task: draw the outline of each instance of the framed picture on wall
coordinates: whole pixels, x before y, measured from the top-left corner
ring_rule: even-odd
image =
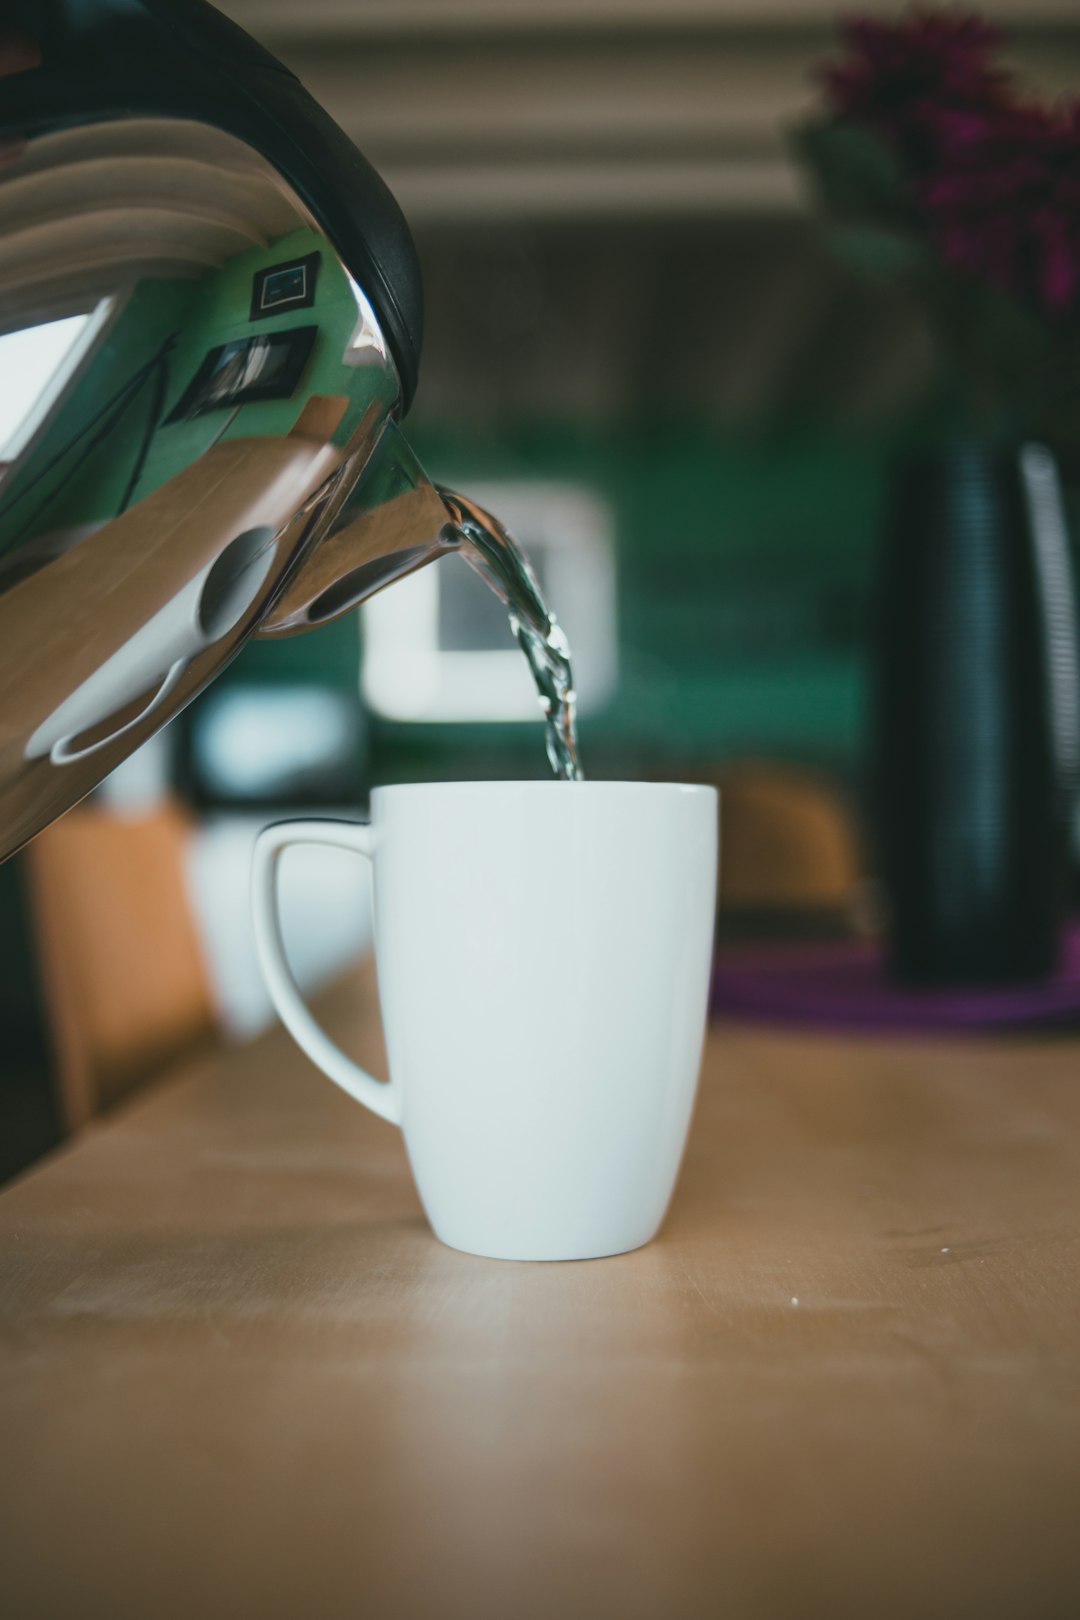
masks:
[[[166,419],[166,425],[196,418],[214,410],[231,408],[252,402],[285,399],[292,396],[301,378],[316,338],[318,327],[311,325],[274,333],[254,335],[214,347],[203,359],[178,403]]]
[[[294,310],[313,306],[321,254],[316,252],[257,271],[254,276],[250,320],[261,320]]]

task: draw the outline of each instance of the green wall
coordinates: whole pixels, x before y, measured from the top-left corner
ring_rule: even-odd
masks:
[[[754,752],[826,763],[846,770],[857,766],[863,726],[865,621],[884,475],[895,447],[886,437],[860,439],[803,428],[756,436],[721,435],[695,423],[601,434],[548,425],[510,430],[497,440],[430,428],[413,436],[415,447],[433,477],[461,488],[495,479],[577,480],[599,491],[615,512],[621,680],[614,701],[581,724],[588,765],[599,774],[714,761]],[[497,769],[538,776],[546,770],[538,728],[401,726],[380,723],[373,729],[376,776],[460,774],[459,761],[476,770],[494,748]]]
[[[886,438],[857,439],[806,429],[753,437],[719,436],[699,424],[602,434],[549,425],[509,429],[498,438],[429,427],[409,436],[431,476],[462,489],[499,479],[581,481],[609,500],[615,516],[621,678],[614,701],[581,724],[588,770],[599,775],[705,765],[737,755],[760,754],[827,764],[848,774],[857,771],[863,730],[865,621],[884,475],[896,445]],[[391,723],[372,717],[372,781],[475,775],[544,776],[547,770],[539,725],[439,725]],[[280,643],[253,643],[222,678],[237,681],[308,680],[355,690],[359,640],[353,617]]]

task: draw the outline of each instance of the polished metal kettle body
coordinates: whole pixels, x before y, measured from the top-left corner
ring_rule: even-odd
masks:
[[[202,0],[10,0],[0,8],[0,399],[15,400],[0,437],[0,860],[77,801],[210,681],[251,635],[288,635],[326,621],[458,543],[459,531],[398,430],[416,384],[421,318],[418,268],[406,223],[374,171],[286,70]]]

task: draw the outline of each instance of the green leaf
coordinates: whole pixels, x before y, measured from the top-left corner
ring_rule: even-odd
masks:
[[[827,239],[830,249],[841,262],[864,275],[882,279],[920,274],[931,268],[935,261],[928,242],[913,232],[870,224],[836,224],[828,228]]]
[[[1048,357],[1051,339],[1047,326],[1038,316],[1016,299],[993,288],[982,285],[975,289],[977,329],[981,332],[990,352],[1006,365],[1024,368],[1038,363]]]
[[[863,125],[842,120],[826,123],[805,124],[792,132],[792,140],[796,151],[813,174],[826,206],[841,216],[868,212],[878,215],[906,215],[908,209],[907,190],[903,168],[895,152],[880,136]]]

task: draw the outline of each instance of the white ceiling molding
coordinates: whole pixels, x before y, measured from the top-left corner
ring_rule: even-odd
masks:
[[[828,55],[836,36],[835,8],[818,0],[519,0],[305,0],[226,0],[225,9],[285,61],[383,173],[417,228],[458,217],[480,221],[615,216],[784,212],[799,208],[802,192],[788,149],[786,132],[814,103],[813,65]],[[1013,27],[1017,37],[1012,59],[1030,81],[1055,94],[1080,82],[1080,0],[992,0],[983,10]],[[895,17],[896,0],[863,8]]]
[[[621,420],[628,411],[675,411],[735,424],[782,420],[805,409],[861,425],[923,389],[932,369],[931,340],[919,313],[895,291],[843,279],[819,247],[786,133],[815,102],[814,66],[836,52],[838,15],[847,8],[895,19],[903,0],[728,0],[302,0],[221,0],[224,9],[291,67],[384,175],[415,229],[424,267],[429,328],[417,411],[433,420],[499,424],[516,415]],[[980,10],[1009,33],[1007,58],[1042,93],[1059,94],[1080,86],[1080,0],[982,0]]]
[[[617,32],[633,30],[654,34],[685,31],[745,29],[833,29],[839,7],[828,0],[666,0],[660,5],[657,0],[308,0],[300,7],[292,0],[228,0],[220,7],[258,38],[309,38],[321,33],[414,38],[419,32],[484,35]],[[994,22],[1017,29],[1077,24],[1076,0],[981,0],[979,11]],[[860,0],[859,13],[894,18],[900,9],[897,0]]]
[[[803,205],[799,178],[784,162],[712,161],[665,162],[656,160],[522,164],[511,162],[457,164],[449,177],[444,167],[383,163],[382,172],[409,220],[427,225],[462,224],[463,220],[517,222],[579,219],[689,217],[722,214],[787,213]]]

